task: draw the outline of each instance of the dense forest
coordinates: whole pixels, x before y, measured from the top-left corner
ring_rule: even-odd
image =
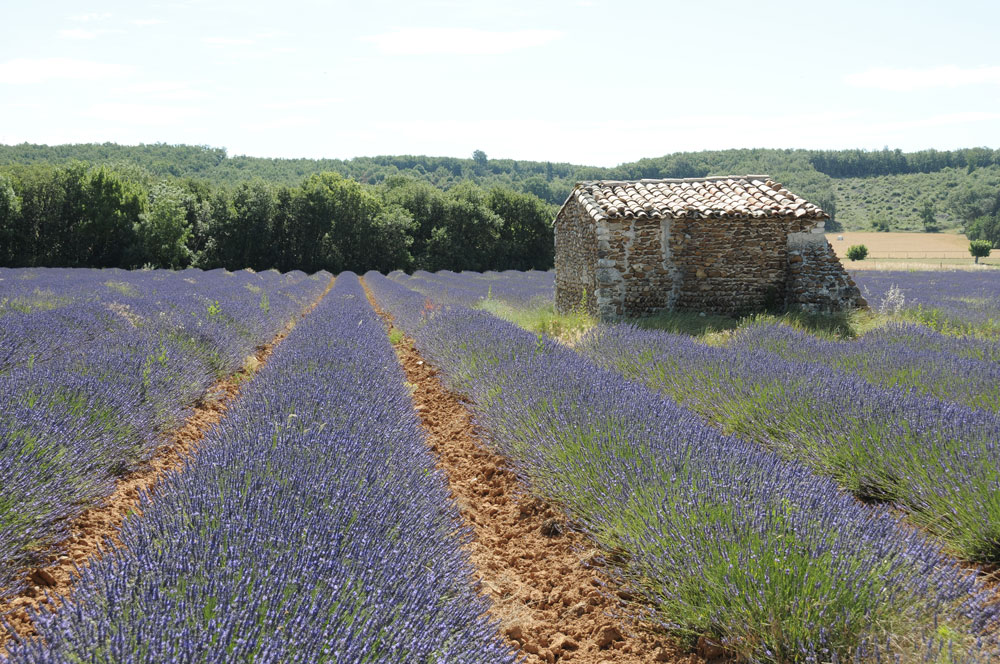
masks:
[[[486,190],[469,181],[445,191],[413,178],[394,175],[373,188],[331,171],[310,175],[297,185],[277,185],[258,178],[227,187],[194,178],[156,178],[138,166],[96,166],[76,162],[58,166],[42,164],[0,170],[0,266],[137,267],[147,265],[178,268],[192,265],[205,268],[354,271],[425,268],[466,270],[550,268],[553,250],[550,226],[555,207],[534,196],[496,185]]]
[[[327,269],[460,269],[547,268],[552,260],[550,220],[577,180],[685,177],[740,173],[766,173],[833,214],[832,230],[960,230],[1000,246],[1000,150],[974,148],[951,151],[824,151],[752,149],[678,153],[608,168],[491,158],[477,150],[470,159],[416,156],[365,157],[348,160],[272,159],[228,155],[223,148],[159,144],[128,146],[109,144],[0,146],[0,262],[5,265],[177,266]]]

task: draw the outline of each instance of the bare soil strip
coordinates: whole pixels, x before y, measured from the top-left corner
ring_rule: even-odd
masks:
[[[436,370],[421,359],[410,338],[404,336],[395,346],[409,383],[415,385],[414,405],[427,433],[427,441],[445,475],[464,522],[475,534],[467,549],[483,588],[493,602],[492,614],[500,621],[502,635],[532,663],[570,661],[585,664],[629,664],[643,662],[669,662],[693,664],[704,661],[650,626],[620,616],[622,611],[612,583],[596,565],[598,551],[589,537],[568,527],[566,516],[556,507],[531,496],[504,458],[488,450],[481,442],[470,413],[459,397],[443,387]],[[366,286],[369,300],[391,329],[391,318],[377,306]]]
[[[113,493],[97,505],[87,510],[72,522],[69,538],[56,547],[57,552],[43,565],[25,570],[24,575],[29,581],[27,592],[0,603],[0,616],[10,624],[19,636],[29,638],[38,636],[28,611],[45,608],[54,611],[61,605],[60,597],[67,598],[71,595],[77,567],[82,569],[120,545],[118,534],[127,515],[137,512],[141,493],[155,494],[157,485],[168,473],[181,469],[185,461],[195,453],[208,430],[222,419],[244,385],[266,362],[277,346],[289,333],[297,321],[310,313],[330,290],[335,282],[332,278],[320,296],[268,343],[257,347],[256,351],[239,371],[211,386],[183,424],[165,437],[165,442],[146,465],[119,480]],[[0,626],[0,658],[6,654],[5,646],[12,636]]]

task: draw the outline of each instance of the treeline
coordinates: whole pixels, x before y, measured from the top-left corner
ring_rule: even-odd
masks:
[[[535,196],[497,185],[486,189],[469,181],[443,191],[424,181],[397,175],[370,187],[333,171],[311,174],[295,185],[277,184],[257,178],[230,186],[196,178],[158,178],[135,164],[93,165],[76,162],[57,166],[44,163],[0,168],[0,263],[7,266],[136,267],[147,265],[176,268],[195,266],[203,268],[356,271],[424,268],[430,270],[549,269],[554,255],[550,224],[556,209]]]
[[[389,192],[404,182],[425,184],[452,209],[465,205],[480,211],[504,207],[496,197],[519,194],[554,213],[579,180],[653,178],[765,173],[833,215],[828,230],[965,230],[975,236],[992,225],[992,199],[1000,188],[1000,151],[983,148],[905,153],[899,150],[842,150],[838,151],[747,149],[676,153],[606,168],[559,163],[490,158],[478,149],[470,158],[414,156],[375,156],[347,160],[271,159],[227,155],[225,148],[158,144],[127,146],[107,143],[57,146],[0,145],[0,173],[6,172],[19,191],[36,176],[21,175],[33,169],[71,171],[81,161],[116,172],[145,190],[144,204],[165,206],[182,192],[189,222],[191,259],[194,264],[217,264],[227,260],[232,242],[219,242],[227,234],[224,211],[234,206],[239,191],[267,189],[277,211],[268,226],[284,247],[290,241],[288,205],[299,206],[309,178],[334,173],[361,186],[384,206],[398,205]],[[404,234],[411,244],[393,262],[420,267],[445,264],[435,252],[448,245],[457,246],[457,221],[447,222],[447,214],[428,221],[417,206],[403,207],[417,226]],[[486,248],[454,256],[455,265],[497,265],[502,255],[516,261],[519,254],[506,248],[520,223],[504,218],[499,231],[494,222],[477,242]],[[382,211],[370,237],[390,232],[390,212]],[[355,259],[336,243],[327,250],[327,261]],[[203,207],[206,200],[214,207],[210,223],[190,210]],[[64,243],[64,256],[79,255],[71,245],[91,242],[85,237]],[[341,244],[357,248],[364,243],[341,238]],[[277,258],[287,265],[296,250]],[[141,255],[133,242],[128,260]],[[56,250],[42,242],[40,255]],[[217,194],[227,198],[228,204],[212,202]],[[146,238],[158,226],[147,223]],[[51,237],[35,226],[35,236]],[[306,218],[309,214],[299,209],[294,216]]]
[[[328,159],[281,159],[229,156],[224,148],[159,144],[128,146],[107,143],[51,146],[30,144],[0,145],[0,164],[67,164],[78,160],[94,164],[130,163],[142,167],[157,177],[193,177],[231,186],[257,178],[277,184],[295,185],[310,175],[330,171],[367,184],[379,184],[396,175],[409,175],[446,189],[469,180],[488,188],[497,184],[535,195],[554,204],[561,203],[577,180],[604,179],[687,177],[750,172],[754,169],[775,176],[779,173],[807,172],[839,178],[935,172],[947,168],[973,169],[1000,164],[1000,150],[979,147],[947,151],[929,150],[907,153],[897,150],[801,150],[745,149],[676,153],[606,168],[550,162],[488,158],[482,151],[476,151],[471,159],[404,155],[363,157],[348,160]]]
[[[817,171],[835,177],[865,177],[919,173],[932,173],[948,168],[963,168],[971,171],[981,167],[1000,165],[1000,151],[980,147],[948,151],[926,150],[906,154],[899,149],[893,150],[884,149],[880,151],[846,150],[836,151],[809,151],[809,161]]]

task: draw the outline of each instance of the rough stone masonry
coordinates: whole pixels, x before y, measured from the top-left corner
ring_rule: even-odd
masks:
[[[580,182],[555,218],[556,309],[564,313],[580,307],[606,321],[651,315],[666,309],[734,315],[779,308],[831,313],[867,305],[823,235],[827,213],[764,176],[749,175],[705,178]]]

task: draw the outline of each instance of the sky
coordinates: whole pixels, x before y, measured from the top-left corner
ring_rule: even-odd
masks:
[[[490,157],[608,166],[680,151],[755,147],[837,149],[1000,147],[1000,52],[996,40],[1000,1],[837,2],[558,0],[453,1],[172,1],[4,1],[0,29],[0,143],[178,143],[225,147],[230,155],[324,158],[411,154],[466,157],[481,149]]]

